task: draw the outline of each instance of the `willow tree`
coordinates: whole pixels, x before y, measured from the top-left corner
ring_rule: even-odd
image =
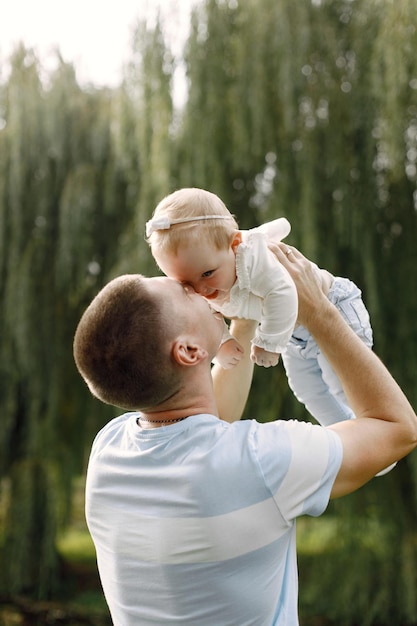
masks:
[[[124,173],[129,183],[129,201],[134,208],[134,220],[130,229],[125,235],[126,243],[126,253],[124,258],[120,257],[117,266],[119,270],[155,273],[156,268],[145,240],[145,223],[150,217],[156,205],[163,196],[171,192],[175,184],[173,176],[173,135],[175,118],[174,114],[172,90],[172,80],[175,67],[173,55],[165,40],[160,19],[152,28],[144,21],[139,21],[133,31],[130,59],[125,69],[125,74],[118,100],[118,114],[115,120],[117,131],[115,135],[115,155],[118,162],[124,163]]]
[[[61,580],[56,544],[57,530],[68,512],[72,476],[82,470],[85,453],[85,443],[103,418],[99,405],[91,404],[87,392],[83,393],[72,359],[72,337],[82,309],[110,272],[117,252],[117,237],[129,218],[126,202],[126,184],[113,158],[111,133],[112,99],[107,91],[82,91],[77,84],[73,68],[60,61],[57,70],[43,82],[40,77],[45,75],[33,53],[22,47],[11,57],[11,75],[1,86],[2,128],[0,132],[0,284],[2,341],[0,410],[2,415],[0,459],[5,515],[0,577],[2,590],[11,593],[29,593],[42,597],[51,595]]]
[[[120,271],[145,271],[152,260],[143,239],[144,224],[161,195],[170,191],[170,128],[172,121],[172,102],[170,88],[170,58],[159,29],[154,32],[139,23],[133,43],[131,61],[122,87],[116,90],[79,88],[73,67],[58,60],[57,70],[47,74],[33,53],[21,46],[11,58],[11,76],[1,84],[0,177],[0,322],[2,327],[1,382],[0,410],[3,416],[0,438],[0,472],[5,517],[1,559],[0,588],[9,593],[29,593],[43,598],[52,595],[60,583],[60,565],[56,547],[57,532],[67,517],[71,499],[71,478],[82,471],[92,437],[113,409],[107,410],[91,398],[75,369],[72,356],[72,336],[81,313],[99,287]]]

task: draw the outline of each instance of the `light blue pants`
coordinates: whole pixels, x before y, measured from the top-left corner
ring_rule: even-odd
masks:
[[[283,362],[287,375],[289,385],[297,399],[304,404],[309,413],[323,426],[354,418],[353,412],[349,406],[340,381],[327,360],[321,352],[316,342],[305,327],[300,325],[295,328],[292,336],[282,356]],[[350,279],[336,277],[328,294],[328,298],[334,304],[348,324],[367,346],[372,347],[373,339],[369,315],[362,299],[360,290]]]

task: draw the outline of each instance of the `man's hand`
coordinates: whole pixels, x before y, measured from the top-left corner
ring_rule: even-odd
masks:
[[[237,364],[242,358],[244,354],[244,349],[235,338],[231,338],[222,344],[219,349],[214,360],[213,359],[214,363],[218,363],[223,369],[230,369],[236,366]]]
[[[296,286],[298,295],[298,322],[304,326],[308,327],[311,317],[320,314],[320,301],[326,306],[328,302],[322,288],[321,277],[314,265],[301,253],[295,248],[286,244],[281,243],[277,244],[270,242],[268,246],[292,277]]]

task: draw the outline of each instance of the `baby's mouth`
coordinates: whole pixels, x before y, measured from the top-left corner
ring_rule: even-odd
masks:
[[[218,290],[216,290],[210,294],[206,294],[204,295],[205,299],[209,300],[216,299],[218,295]]]

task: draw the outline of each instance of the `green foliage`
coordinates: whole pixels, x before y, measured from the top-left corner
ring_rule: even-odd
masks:
[[[2,226],[2,247],[0,252],[2,349],[0,409],[4,417],[0,438],[1,475],[6,477],[10,492],[4,537],[4,556],[0,584],[11,593],[27,592],[47,597],[59,583],[55,537],[58,527],[65,521],[70,503],[70,481],[74,471],[80,471],[84,463],[84,449],[104,412],[98,407],[93,409],[94,427],[85,411],[90,403],[86,391],[80,387],[72,357],[72,337],[82,309],[109,274],[117,252],[117,238],[129,222],[130,214],[125,200],[126,184],[113,161],[111,142],[111,94],[105,91],[85,93],[77,85],[72,68],[61,64],[46,85],[41,80],[41,71],[32,52],[19,48],[11,60],[12,70],[7,83],[2,86],[1,103],[4,127],[0,133],[0,214]]]

